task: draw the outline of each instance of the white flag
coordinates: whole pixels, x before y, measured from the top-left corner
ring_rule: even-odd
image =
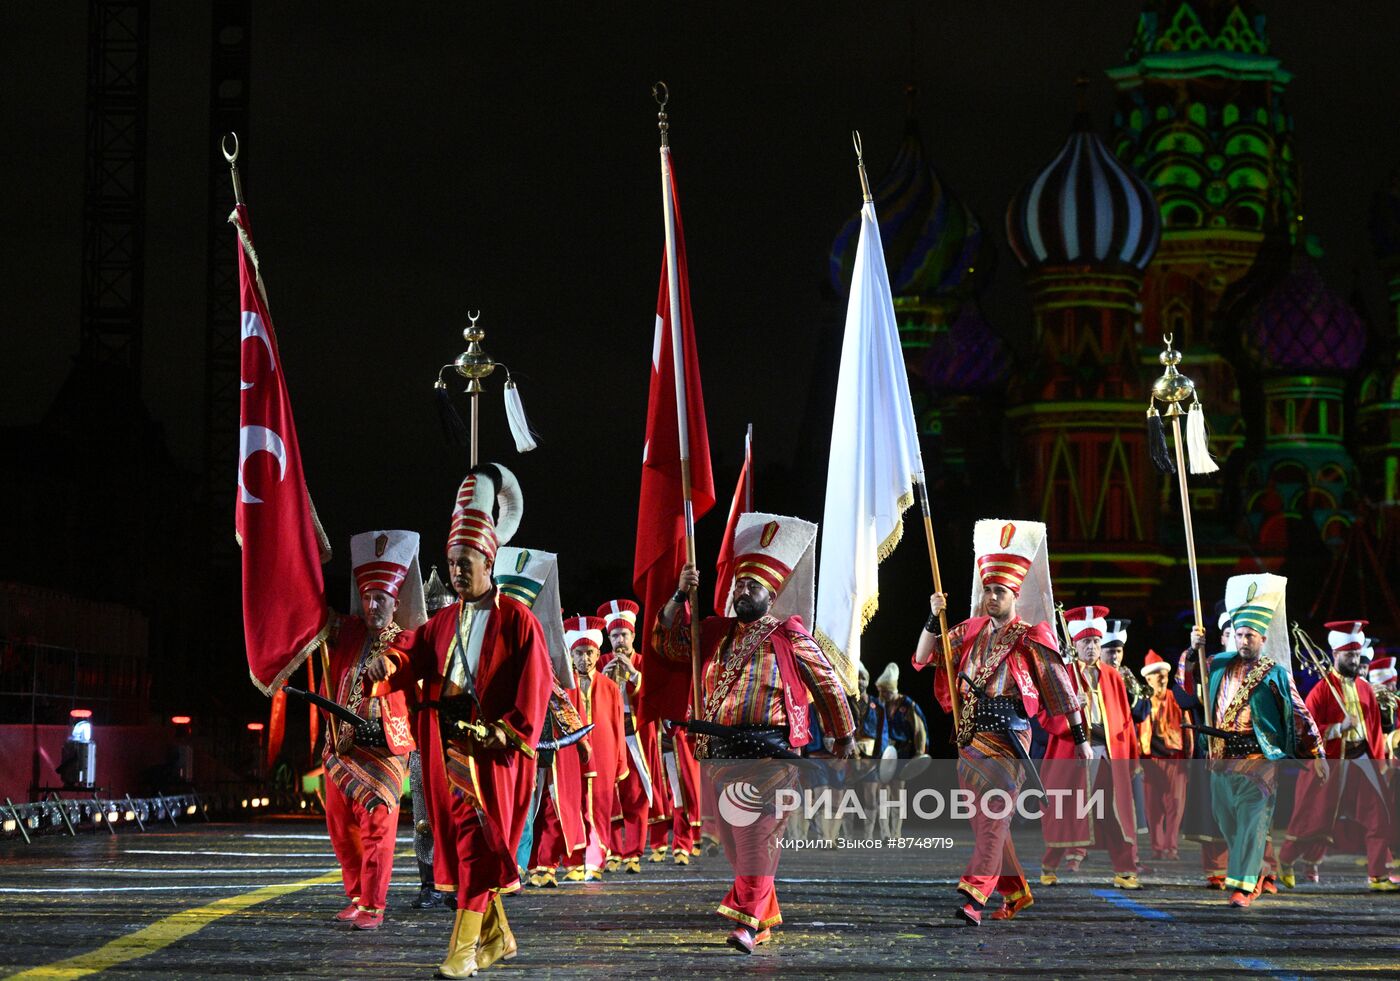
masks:
[[[903,536],[902,514],[913,502],[914,481],[922,476],[921,455],[874,204],[868,201],[862,207],[860,232],[850,289],[834,417],[821,539],[815,635],[850,693],[856,691],[861,633],[878,608],[878,566]]]

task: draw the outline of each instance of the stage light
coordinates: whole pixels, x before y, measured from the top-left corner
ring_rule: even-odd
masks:
[[[8,818],[3,821],[3,831],[6,833],[13,833],[17,828],[17,824],[14,819]]]
[[[261,732],[264,728],[264,724],[260,722],[251,722],[247,724],[247,730],[255,732]]]
[[[246,809],[249,805],[249,801],[246,799],[242,799],[241,806]]]
[[[119,812],[114,808],[107,812],[107,819],[109,823],[117,822],[120,818]]]
[[[171,723],[175,725],[189,725],[191,722],[191,716],[182,715],[171,716]]]
[[[262,806],[267,807],[270,802],[268,797],[262,797],[261,802]]]
[[[306,809],[308,805],[306,799],[302,799],[298,802],[301,809]]]
[[[123,813],[124,820],[129,821],[133,821],[136,816],[135,811],[129,808]]]
[[[194,815],[196,812],[196,806],[193,804],[191,804],[186,807],[185,812],[188,815]]]
[[[92,822],[99,825],[104,819],[104,814],[99,810],[92,813]]]
[[[74,709],[70,711],[70,718],[75,719],[91,719],[93,712],[89,709]]]

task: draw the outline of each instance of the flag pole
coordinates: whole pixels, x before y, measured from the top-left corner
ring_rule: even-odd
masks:
[[[932,523],[931,510],[924,474],[921,448],[918,448],[918,470],[914,480],[921,507],[928,554],[935,593],[944,593]],[[945,675],[948,685],[954,731],[960,730],[962,722],[962,707],[960,703],[952,649],[946,619],[946,611],[939,611],[938,617]],[[863,159],[863,146],[859,131],[854,131],[852,135],[865,207],[873,204],[873,198]]]
[[[1197,558],[1187,476],[1186,442],[1180,420],[1186,413],[1181,403],[1192,401],[1189,420],[1202,427],[1198,435],[1200,446],[1190,445],[1191,473],[1213,472],[1217,468],[1210,458],[1205,444],[1204,421],[1194,383],[1177,369],[1182,359],[1182,353],[1173,349],[1173,334],[1163,336],[1165,347],[1159,358],[1165,372],[1153,383],[1148,412],[1149,452],[1160,471],[1171,470],[1171,460],[1166,455],[1160,417],[1154,401],[1160,401],[1166,405],[1166,413],[1171,421],[1174,440],[1175,462],[1182,512],[1196,630],[1204,634],[1204,624]],[[1198,654],[1197,677],[1205,724],[1214,725],[1213,710],[1209,697],[1209,665],[1203,646]]]
[[[658,126],[660,138],[660,158],[670,319],[670,329],[678,422],[678,438],[683,499],[687,564],[698,569],[695,540],[687,393],[679,289],[672,174],[670,161],[668,105],[669,91],[664,82],[658,81],[651,90],[658,105]],[[698,585],[689,590],[692,691],[692,718],[704,718],[699,643]]]
[[[744,461],[746,477],[745,484],[745,509],[749,512],[753,512],[753,493],[754,475],[752,471],[752,450],[753,426],[751,422],[747,426]]]

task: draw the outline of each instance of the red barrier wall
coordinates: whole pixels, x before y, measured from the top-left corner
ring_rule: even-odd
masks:
[[[173,747],[173,734],[169,726],[100,726],[93,726],[93,738],[97,745],[96,780],[103,797],[144,796],[150,789],[143,782],[143,775],[148,769],[167,763]],[[61,761],[63,745],[70,731],[68,726],[0,725],[0,799],[7,796],[17,802],[30,801],[36,733],[39,752],[39,783],[44,786],[60,786],[62,782],[53,768]]]

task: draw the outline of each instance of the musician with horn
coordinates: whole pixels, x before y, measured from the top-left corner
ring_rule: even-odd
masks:
[[[913,658],[915,668],[935,667],[934,694],[944,711],[951,711],[954,685],[960,700],[962,724],[955,735],[959,749],[958,774],[962,786],[979,794],[994,790],[1017,794],[1029,774],[1030,721],[1043,708],[1048,717],[1064,717],[1074,758],[1087,761],[1093,757],[1079,699],[1066,670],[1055,634],[1048,621],[1054,613],[1044,523],[982,519],[974,528],[973,615],[949,631],[958,666],[958,678],[948,679],[935,652],[941,649],[938,617],[946,608],[946,594],[936,593],[930,598],[931,612],[920,635]],[[962,898],[954,913],[969,926],[980,926],[984,907],[994,891],[1003,895],[1003,906],[991,914],[995,920],[1010,919],[1032,903],[1031,892],[1011,839],[1011,816],[991,817],[978,808],[973,813],[974,850],[957,888]]]
[[[1295,862],[1301,859],[1310,870],[1309,880],[1317,881],[1316,869],[1331,844],[1347,838],[1340,833],[1344,825],[1353,824],[1353,838],[1364,840],[1369,889],[1380,892],[1400,891],[1400,885],[1388,874],[1390,816],[1387,809],[1384,761],[1386,756],[1378,702],[1368,681],[1360,675],[1360,655],[1366,643],[1364,620],[1327,622],[1333,665],[1307,695],[1306,703],[1322,735],[1326,758],[1340,761],[1323,780],[1307,770],[1298,777],[1294,809],[1280,857],[1282,883],[1289,888],[1296,886]]]
[[[628,774],[628,752],[623,729],[622,697],[616,684],[597,670],[607,621],[597,616],[578,616],[565,621],[565,631],[575,684],[568,694],[583,723],[592,727],[589,737],[589,753],[580,784],[581,810],[587,829],[586,846],[567,860],[569,880],[601,881],[606,863],[614,851],[613,815],[620,809],[618,787]]]
[[[833,754],[842,759],[856,756],[854,720],[839,676],[805,625],[813,615],[816,525],[800,519],[760,513],[740,514],[734,537],[734,579],[728,605],[734,616],[704,618],[700,626],[702,676],[701,723],[695,727],[698,757],[712,761],[790,758],[811,741],[810,711],[814,702],[823,732],[835,738]],[[744,828],[721,819],[717,831],[736,878],[717,911],[736,924],[725,942],[745,954],[767,940],[782,918],[774,885],[777,855],[771,849],[780,819],[768,812]],[[681,571],[677,592],[659,613],[653,636],[653,650],[673,661],[690,663],[690,612],[684,597],[699,584],[695,566],[688,564]]]

